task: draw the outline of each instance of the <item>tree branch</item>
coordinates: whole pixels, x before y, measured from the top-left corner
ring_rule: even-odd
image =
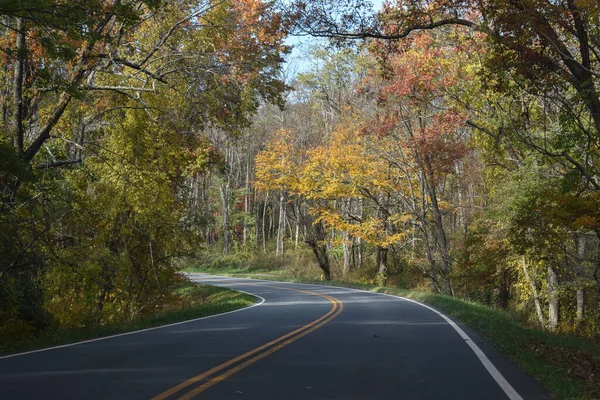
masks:
[[[341,32],[336,29],[332,31],[322,30],[308,31],[307,35],[319,37],[355,39],[364,39],[368,38],[388,40],[394,40],[407,37],[412,31],[427,30],[431,30],[439,27],[451,25],[457,25],[464,26],[487,32],[487,30],[471,21],[461,18],[455,17],[425,24],[417,24],[404,29],[398,33],[388,34],[377,32],[358,32],[354,33],[350,32]]]
[[[39,165],[36,166],[35,169],[49,169],[64,166],[76,164],[83,162],[81,158],[77,158],[79,159],[69,160],[62,160],[46,163]]]

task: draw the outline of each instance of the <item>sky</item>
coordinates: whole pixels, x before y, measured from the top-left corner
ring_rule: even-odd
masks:
[[[315,38],[308,36],[299,37],[291,36],[286,41],[287,45],[293,46],[292,53],[287,58],[284,68],[287,72],[287,76],[294,76],[299,73],[306,71],[310,66],[310,61],[308,57],[308,50],[310,46],[319,43],[319,41],[326,43],[326,39],[319,38]],[[370,0],[373,5],[373,9],[377,11],[381,9],[384,0]]]

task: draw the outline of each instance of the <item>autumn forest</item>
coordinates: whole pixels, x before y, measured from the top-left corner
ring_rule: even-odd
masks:
[[[179,270],[196,267],[218,270],[277,271],[290,277],[354,282],[427,291],[471,300],[511,313],[533,327],[591,338],[600,336],[600,3],[589,0],[532,1],[468,0],[389,1],[377,8],[362,0],[272,1],[249,0],[3,0],[0,4],[0,190],[0,339],[56,329],[116,323],[158,313],[175,298],[171,288],[182,280]],[[289,67],[293,36],[308,41],[300,68]]]

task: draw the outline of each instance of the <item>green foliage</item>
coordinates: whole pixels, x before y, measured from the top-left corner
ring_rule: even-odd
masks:
[[[6,27],[0,30],[0,41],[6,54],[0,61],[0,101],[5,111],[0,146],[0,184],[3,191],[0,215],[0,338],[14,340],[49,330],[95,328],[139,320],[157,314],[170,300],[169,287],[178,280],[175,261],[197,251],[207,226],[218,219],[207,206],[202,213],[190,206],[200,201],[189,185],[207,173],[225,171],[225,158],[207,136],[209,132],[222,131],[227,138],[239,134],[263,100],[281,104],[285,86],[279,76],[281,57],[287,50],[283,43],[282,21],[271,5],[245,1],[206,2],[201,5],[187,1],[165,2],[160,0],[118,1],[33,1],[4,2],[0,8]],[[13,99],[20,95],[14,72],[19,60],[25,65],[22,87],[23,114],[16,115]],[[14,27],[23,25],[24,43],[18,47]],[[15,146],[16,128],[23,128],[24,146]],[[252,223],[251,215],[243,215],[243,220]]]
[[[3,180],[6,179],[7,175],[10,175],[22,181],[30,181],[34,179],[34,175],[29,166],[20,156],[13,146],[5,142],[0,135],[0,184],[4,184]]]
[[[212,286],[191,284],[187,282],[183,282],[178,286],[169,289],[169,299],[164,302],[162,307],[153,314],[128,322],[116,322],[101,326],[71,327],[65,326],[36,333],[26,326],[18,325],[12,325],[15,334],[11,336],[0,331],[1,337],[9,339],[0,342],[0,354],[5,354],[64,344],[158,326],[226,312],[252,305],[257,299],[253,296],[223,288]]]

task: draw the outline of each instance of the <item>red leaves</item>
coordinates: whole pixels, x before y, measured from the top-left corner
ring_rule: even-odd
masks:
[[[365,125],[360,131],[361,135],[366,135],[373,134],[381,137],[389,135],[392,130],[395,129],[399,122],[399,119],[397,115],[383,115],[377,114],[375,121],[368,125]]]
[[[406,149],[410,151],[415,162],[437,174],[443,174],[451,172],[457,161],[465,157],[468,151],[463,135],[467,114],[456,110],[451,101],[451,96],[460,82],[469,79],[463,60],[456,50],[455,44],[468,47],[457,32],[456,36],[448,35],[437,36],[436,32],[423,32],[416,35],[388,61],[392,74],[387,77],[379,91],[379,100],[380,111],[365,131],[380,137],[390,135],[401,141]]]
[[[416,158],[421,162],[427,164],[427,167],[438,173],[451,173],[457,161],[461,160],[468,153],[468,148],[460,135],[460,131],[464,124],[465,116],[453,111],[436,114],[429,125],[420,130],[420,134],[413,137],[409,140],[409,146],[420,156]]]

